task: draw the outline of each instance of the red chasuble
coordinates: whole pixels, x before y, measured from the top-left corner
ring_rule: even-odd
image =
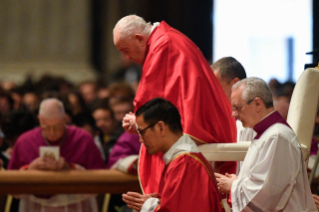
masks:
[[[160,183],[159,191],[160,205],[154,210],[160,212],[169,211],[185,211],[218,212],[223,211],[221,207],[219,194],[217,189],[216,180],[212,169],[210,165],[201,153],[181,153],[174,158],[170,163],[166,165],[162,174],[162,179]]]
[[[177,107],[181,116],[181,120],[184,133],[188,134],[204,143],[236,143],[236,126],[235,121],[231,116],[231,106],[226,96],[208,63],[196,45],[183,34],[168,25],[162,21],[159,26],[153,31],[149,38],[147,45],[147,54],[143,65],[141,81],[134,101],[135,111],[141,106],[153,98],[160,97],[167,99]],[[159,183],[164,164],[162,160],[162,154],[152,155],[148,154],[144,145],[142,145],[140,153],[139,166],[139,176],[142,189],[144,193],[156,193],[158,190]],[[225,172],[232,173],[236,173],[236,162],[218,163],[219,172],[224,174]]]

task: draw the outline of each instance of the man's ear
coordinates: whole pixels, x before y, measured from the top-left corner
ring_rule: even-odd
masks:
[[[239,81],[241,80],[238,78],[234,78],[232,81],[232,85],[233,85]]]
[[[66,113],[63,118],[63,120],[65,124],[66,126],[67,124],[68,119]]]
[[[166,133],[166,129],[167,131],[166,127],[167,127],[165,123],[163,121],[159,121],[158,124],[158,129],[161,135],[165,135]]]
[[[255,103],[256,111],[259,112],[264,105],[263,101],[258,97],[256,97],[253,101],[254,105]]]
[[[144,41],[145,37],[141,34],[135,34],[135,38],[139,41],[142,42],[140,41]]]

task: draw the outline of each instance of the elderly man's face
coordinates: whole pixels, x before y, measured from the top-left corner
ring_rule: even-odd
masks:
[[[63,136],[65,131],[66,123],[65,118],[61,117],[53,118],[51,119],[43,117],[39,117],[40,126],[44,137],[51,142],[55,142],[60,140]]]
[[[146,44],[147,40],[148,39],[143,36],[138,34],[133,36],[129,38],[121,39],[119,33],[116,29],[114,35],[114,43],[118,50],[123,53],[127,60],[130,60],[138,64],[143,65],[146,53]]]
[[[244,90],[244,87],[240,87],[240,88],[233,90],[231,96],[231,102],[233,113],[232,111],[232,116],[237,119],[241,121],[244,127],[248,127],[253,128],[255,124],[254,117],[255,113],[253,105],[254,104],[254,100],[252,100],[246,101],[242,99],[242,95]]]

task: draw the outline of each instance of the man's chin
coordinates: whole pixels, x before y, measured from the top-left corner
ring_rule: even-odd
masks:
[[[152,155],[156,153],[155,152],[151,150],[146,147],[148,154]]]

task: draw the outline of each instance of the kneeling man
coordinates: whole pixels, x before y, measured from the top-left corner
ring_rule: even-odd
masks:
[[[188,135],[182,133],[181,118],[177,108],[170,102],[160,98],[156,98],[148,102],[137,110],[136,114],[137,118],[137,130],[140,137],[140,142],[143,142],[149,154],[155,154],[161,151],[164,155],[162,160],[166,163],[162,174],[159,186],[159,193],[142,195],[134,192],[129,192],[123,195],[123,199],[129,207],[138,211],[193,211],[222,211],[220,201],[220,197],[217,189],[216,182],[211,166],[199,151],[196,145]]]
[[[257,133],[249,148],[238,176],[225,174],[226,176],[216,173],[219,188],[221,192],[228,193],[231,189],[231,195],[233,212],[243,211],[317,211],[311,194],[305,165],[299,141],[296,135],[287,123],[273,107],[272,95],[268,86],[263,80],[256,78],[248,78],[235,83],[232,88],[231,101],[233,112],[233,116],[241,121],[244,127],[251,127]]]

